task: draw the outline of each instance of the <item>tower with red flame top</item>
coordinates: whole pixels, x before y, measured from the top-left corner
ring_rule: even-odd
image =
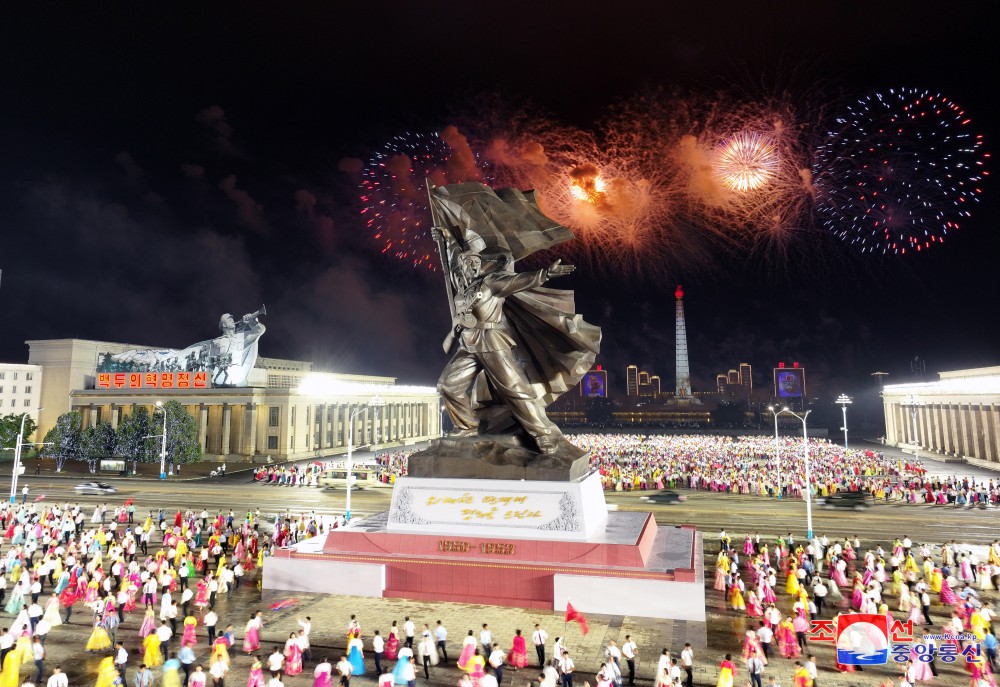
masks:
[[[676,302],[675,307],[676,380],[675,391],[675,397],[678,401],[692,399],[692,393],[690,379],[689,362],[682,287],[678,285],[675,291]]]

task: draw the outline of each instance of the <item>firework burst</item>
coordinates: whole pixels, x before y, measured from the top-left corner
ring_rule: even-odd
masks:
[[[988,155],[983,148],[983,137],[973,130],[971,120],[960,106],[941,95],[917,89],[900,89],[869,95],[846,108],[846,112],[835,120],[837,125],[820,148],[815,170],[818,206],[823,227],[864,251],[898,255],[922,251],[943,243],[946,237],[960,228],[981,193]]]

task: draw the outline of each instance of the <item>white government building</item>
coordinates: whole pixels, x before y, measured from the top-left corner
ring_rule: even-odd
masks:
[[[383,448],[413,444],[441,435],[440,399],[434,387],[400,386],[390,377],[314,372],[309,362],[258,357],[245,386],[212,388],[210,380],[186,372],[130,373],[98,373],[99,356],[152,347],[81,339],[29,340],[29,365],[0,365],[4,400],[16,382],[18,393],[12,396],[15,408],[4,402],[3,413],[43,408],[37,415],[38,429],[33,441],[40,441],[62,413],[79,410],[84,428],[106,421],[116,428],[123,418],[142,406],[153,412],[157,402],[179,401],[198,423],[198,435],[206,460],[267,462],[333,455],[347,452],[349,420],[354,417],[353,445]],[[31,386],[30,396],[23,392],[25,381]]]
[[[973,463],[980,462],[996,467],[1000,460],[1000,366],[943,372],[939,373],[939,380],[934,382],[891,385],[885,386],[883,392],[887,445],[910,446],[948,456],[963,458]]]

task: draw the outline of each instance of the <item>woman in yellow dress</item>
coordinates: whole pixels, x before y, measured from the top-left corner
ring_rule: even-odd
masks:
[[[220,636],[215,641],[212,647],[209,663],[211,665],[217,660],[221,660],[226,666],[230,666],[230,656],[228,650],[228,642],[225,638]]]
[[[733,687],[734,682],[735,666],[731,660],[731,654],[726,654],[725,659],[720,663],[719,674],[716,687]]]
[[[0,687],[19,687],[21,682],[19,678],[19,674],[21,662],[20,650],[16,648],[12,648],[5,656],[0,674]]]
[[[940,568],[933,568],[930,577],[928,578],[931,591],[936,594],[940,594],[943,580],[943,574]]]
[[[893,571],[892,576],[892,592],[893,596],[899,596],[902,590],[903,578],[902,572],[898,568]]]
[[[107,631],[104,627],[102,623],[98,622],[94,626],[93,632],[87,642],[85,649],[89,652],[103,651],[112,647],[110,638]]]
[[[143,641],[144,655],[143,661],[147,666],[151,668],[159,666],[163,664],[164,658],[160,649],[160,644],[159,639],[156,633],[152,633]]]
[[[796,573],[797,571],[797,566],[794,559],[792,559],[789,564],[786,582],[786,593],[790,596],[798,596],[800,587],[798,582]]]
[[[95,687],[112,687],[114,680],[118,677],[119,673],[114,664],[114,656],[109,656],[101,660],[98,671],[97,679]]]
[[[736,579],[734,580],[731,589],[731,605],[733,609],[741,611],[746,609],[746,604],[738,583],[738,574]]]

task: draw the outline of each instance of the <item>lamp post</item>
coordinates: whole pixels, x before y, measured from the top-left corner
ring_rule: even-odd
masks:
[[[17,436],[14,451],[13,471],[10,492],[10,504],[16,503],[16,496],[18,479],[20,470],[22,449],[24,444],[23,437],[24,427],[28,414],[23,413],[19,431]],[[36,413],[42,410],[42,408],[36,408]]]
[[[345,472],[346,482],[345,521],[349,522],[351,518],[351,498],[352,476],[353,440],[354,419],[361,413],[366,412],[370,408],[379,408],[385,406],[385,402],[379,397],[374,397],[365,405],[358,408],[355,412],[351,414],[348,423],[348,447]]]
[[[165,466],[166,462],[166,457],[167,451],[166,447],[167,437],[167,414],[165,406],[161,401],[156,401],[156,407],[161,409],[163,414],[163,426],[161,438],[160,467],[160,479],[166,479],[167,475]]]
[[[916,463],[919,458],[919,448],[920,444],[919,440],[917,419],[918,411],[918,406],[924,405],[924,402],[917,399],[914,395],[910,395],[910,410],[912,426],[912,434],[914,450],[914,462]]]
[[[803,428],[805,471],[805,482],[807,525],[807,537],[810,542],[813,538],[812,516],[811,509],[811,478],[807,426],[806,421],[811,410],[806,410],[802,416],[784,407],[780,413],[787,413],[795,417],[801,421]]]
[[[842,405],[843,419],[843,424],[842,429],[844,433],[844,446],[845,450],[848,449],[848,432],[846,410],[847,412],[847,405],[852,404],[852,399],[845,394],[841,394],[835,403]]]
[[[769,405],[768,409],[772,414],[774,421],[775,433],[774,437],[775,441],[775,445],[777,468],[776,472],[778,481],[777,490],[777,498],[781,500],[782,496],[781,471],[780,464],[780,447],[778,431],[778,416],[780,412],[787,411],[787,406],[782,411],[778,411],[773,405]]]

